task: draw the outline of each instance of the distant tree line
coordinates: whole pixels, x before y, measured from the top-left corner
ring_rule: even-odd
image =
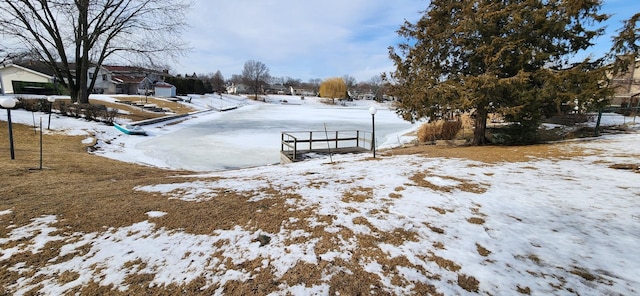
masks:
[[[164,81],[171,84],[176,87],[176,93],[181,95],[192,94],[221,93],[226,91],[226,83],[222,74],[219,70],[217,72],[210,74],[198,74],[194,73],[191,75],[186,74],[183,76],[180,75],[172,77],[166,77]]]

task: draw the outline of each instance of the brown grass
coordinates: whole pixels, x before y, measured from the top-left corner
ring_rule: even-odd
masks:
[[[480,194],[486,191],[485,185],[473,183],[472,181],[454,177],[448,176],[444,176],[421,172],[415,173],[413,177],[408,178],[413,181],[417,186],[428,188],[434,190],[434,191],[451,192],[455,190]],[[436,177],[457,182],[459,184],[448,186],[439,186],[430,182],[424,179],[428,177]]]
[[[481,245],[477,243],[476,242],[477,251],[481,256],[486,257],[490,254],[491,254],[491,251],[490,251]]]
[[[458,277],[458,285],[464,289],[470,292],[478,292],[479,286],[479,281],[472,276],[468,276],[463,274],[459,274]]]
[[[381,155],[385,156],[398,155],[424,155],[430,157],[438,157],[466,159],[488,163],[509,162],[526,162],[532,159],[539,158],[564,159],[585,155],[583,151],[572,151],[567,148],[567,144],[557,143],[555,144],[544,144],[525,146],[460,146],[452,147],[446,146],[424,145],[405,147],[381,151]]]

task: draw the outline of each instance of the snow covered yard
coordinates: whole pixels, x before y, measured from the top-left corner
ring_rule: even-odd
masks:
[[[634,133],[609,136],[562,145],[561,149],[572,152],[572,157],[532,158],[528,161],[488,163],[454,158],[431,158],[427,155],[389,156],[377,157],[346,155],[335,157],[333,164],[324,158],[294,164],[209,173],[158,181],[158,185],[138,186],[137,191],[158,193],[169,202],[196,203],[198,207],[215,209],[224,214],[201,217],[203,224],[224,225],[207,232],[170,227],[170,217],[189,213],[149,209],[148,219],[123,227],[113,227],[97,232],[81,232],[56,227],[59,218],[54,214],[34,218],[29,225],[13,225],[4,219],[13,209],[0,209],[0,221],[10,224],[5,237],[0,237],[0,260],[3,272],[20,273],[20,278],[5,288],[7,293],[55,295],[78,292],[137,294],[158,293],[214,294],[329,295],[382,294],[405,295],[443,294],[450,295],[473,293],[500,295],[529,294],[632,295],[640,292],[640,259],[636,253],[640,243],[640,174],[640,134]],[[56,255],[43,262],[37,256],[52,246],[58,248]]]
[[[375,160],[368,155],[343,155],[286,165],[271,165],[227,171],[187,173],[167,171],[173,177],[157,177],[158,171],[134,172],[142,179],[123,182],[117,167],[97,178],[102,186],[119,190],[86,197],[76,192],[87,185],[54,179],[63,169],[55,168],[40,175],[18,172],[8,178],[46,177],[41,186],[75,186],[56,190],[68,196],[28,196],[35,203],[13,208],[23,196],[0,196],[12,201],[0,204],[0,273],[4,286],[0,293],[22,295],[100,294],[131,295],[165,294],[208,295],[354,295],[358,294],[395,295],[523,294],[540,295],[634,295],[640,292],[640,260],[636,254],[640,241],[640,134],[636,132],[607,135],[596,139],[578,140],[537,147],[537,153],[526,153],[531,147],[463,149],[484,154],[480,157],[436,156],[430,152],[405,155],[382,153]],[[97,142],[95,154],[124,161],[162,167],[167,162],[144,153],[135,146],[147,138],[123,136],[112,127],[55,116],[51,123],[55,133],[84,136],[86,143]],[[166,134],[219,115],[202,114],[176,125],[160,125],[150,128],[152,136]],[[15,122],[30,125],[36,115],[18,110],[13,113]],[[489,162],[487,155],[517,153],[528,156]],[[610,116],[607,121],[623,119],[613,124],[629,123],[626,118]],[[194,102],[209,103],[209,98],[195,98]],[[27,153],[22,145],[18,159]]]

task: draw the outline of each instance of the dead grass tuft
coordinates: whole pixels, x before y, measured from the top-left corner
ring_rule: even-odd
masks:
[[[403,197],[403,195],[396,193],[391,193],[390,192],[389,197],[393,199],[398,199]]]
[[[517,285],[517,290],[520,294],[529,295],[531,294],[531,289],[529,287],[525,287],[523,288],[519,286],[521,285]]]
[[[447,211],[441,208],[437,207],[428,207],[431,209],[437,212],[442,215],[446,214]]]
[[[459,271],[461,268],[461,266],[450,260],[437,256],[432,253],[428,258],[428,260],[434,262],[440,267],[447,270],[455,272]]]
[[[355,187],[349,191],[344,193],[343,196],[342,201],[345,202],[364,202],[373,197],[373,188]]]
[[[421,143],[429,142],[433,142],[437,140],[452,140],[458,134],[462,127],[462,121],[447,121],[439,120],[437,121],[423,124],[418,128],[417,133],[417,140]]]
[[[467,291],[472,292],[478,292],[479,286],[479,281],[472,276],[468,276],[463,274],[459,274],[458,277],[458,284],[459,286]]]
[[[569,272],[575,275],[579,276],[584,279],[588,281],[593,281],[597,279],[598,277],[590,273],[590,272],[583,268],[577,267],[575,267]]]
[[[621,170],[629,170],[638,173],[640,173],[640,165],[636,164],[630,164],[626,163],[628,164],[614,164],[609,166],[609,168]]]
[[[433,247],[437,249],[442,249],[442,250],[446,249],[443,243],[441,242],[436,242],[432,244]]]
[[[443,234],[446,232],[441,228],[437,227],[430,225],[432,224],[426,223],[424,224],[432,231],[439,234]]]
[[[481,225],[485,223],[485,220],[481,218],[477,217],[470,217],[472,218],[468,218],[467,221],[472,224],[476,224]]]
[[[57,278],[58,282],[59,282],[62,284],[68,283],[73,281],[79,278],[80,276],[80,274],[76,272],[70,271],[67,270],[67,271],[62,272]]]
[[[379,240],[396,246],[400,246],[408,242],[419,242],[420,239],[418,233],[410,231],[403,229],[397,228],[390,232],[379,232]]]
[[[491,254],[491,251],[490,251],[481,245],[477,243],[476,242],[476,246],[478,254],[482,255],[480,256],[486,257]]]
[[[445,192],[449,193],[455,190],[479,194],[486,192],[487,188],[486,189],[487,185],[477,183],[473,183],[472,181],[454,177],[418,172],[408,179],[412,180],[417,186],[432,189],[430,190]],[[451,181],[451,183],[455,183],[455,185],[442,186],[434,184],[426,179],[430,177],[433,178],[440,178],[446,181]]]

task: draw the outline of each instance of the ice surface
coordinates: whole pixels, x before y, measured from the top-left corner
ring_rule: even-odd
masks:
[[[137,144],[136,148],[142,150],[150,157],[164,159],[170,167],[190,170],[205,171],[258,166],[278,163],[280,158],[281,131],[314,131],[323,132],[325,128],[329,131],[358,130],[371,133],[372,118],[365,106],[355,107],[335,107],[300,105],[266,104],[246,106],[232,111],[207,115],[205,119],[186,128],[150,138]],[[376,134],[377,144],[382,145],[389,142],[398,142],[397,133],[412,128],[411,124],[401,119],[389,109],[380,109],[375,116]]]

